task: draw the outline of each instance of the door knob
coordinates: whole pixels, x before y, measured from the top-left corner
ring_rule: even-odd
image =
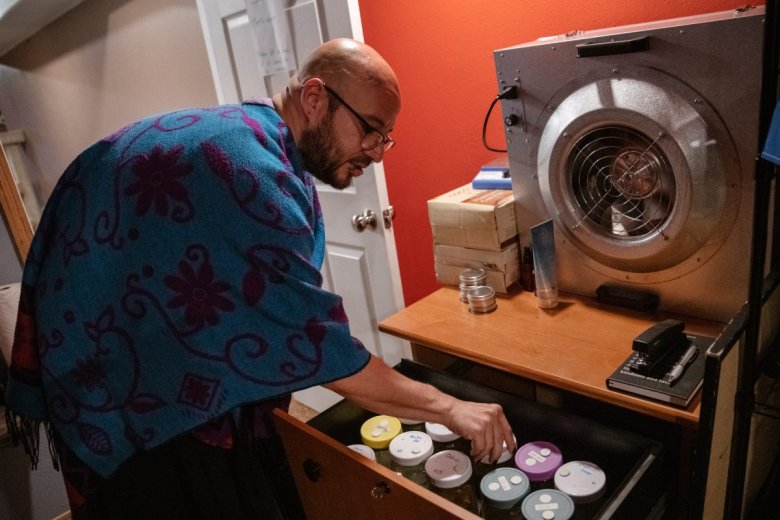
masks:
[[[370,209],[365,209],[362,214],[357,214],[353,215],[352,220],[352,227],[357,231],[362,232],[366,227],[370,227],[373,230],[376,226],[376,214]]]
[[[377,500],[381,500],[385,496],[390,493],[391,489],[388,483],[384,481],[381,481],[375,485],[371,490],[370,495],[373,499]]]

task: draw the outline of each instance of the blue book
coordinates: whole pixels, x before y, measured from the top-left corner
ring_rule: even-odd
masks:
[[[500,189],[511,190],[512,188],[510,171],[507,157],[501,157],[482,166],[476,176],[472,181],[472,189]]]

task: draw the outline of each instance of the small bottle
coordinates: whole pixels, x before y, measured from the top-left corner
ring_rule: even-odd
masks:
[[[384,415],[379,415],[371,418],[364,422],[360,431],[363,444],[367,445],[375,451],[376,459],[377,462],[389,468],[391,465],[391,458],[388,448],[390,443],[402,430],[401,423],[397,418]]]
[[[389,451],[392,458],[391,469],[402,475],[412,481],[424,487],[428,487],[428,478],[424,466],[425,461],[433,454],[433,442],[429,435],[423,432],[416,431],[402,432],[392,440],[389,446]]]
[[[551,488],[554,486],[553,477],[556,471],[562,464],[563,457],[559,448],[555,445],[549,442],[541,441],[534,441],[525,444],[518,449],[515,455],[515,465],[527,475],[531,482],[532,489]]]
[[[531,292],[535,292],[535,279],[532,250],[527,246],[523,248],[523,256],[521,266],[521,284],[524,290]]]
[[[457,450],[466,453],[470,452],[470,444],[467,440],[463,439],[444,425],[437,423],[425,422],[425,432],[430,436],[433,441],[434,447],[434,454],[446,450]]]
[[[524,520],[569,520],[573,517],[575,510],[575,506],[571,498],[567,495],[559,491],[551,489],[541,489],[528,494],[523,500],[521,507]]]
[[[489,520],[514,520],[520,518],[520,508],[522,499],[530,492],[530,482],[527,477],[522,471],[515,468],[500,468],[486,474],[480,481],[480,491],[483,498],[483,516]]]
[[[480,503],[470,479],[472,475],[472,464],[467,454],[455,450],[446,450],[430,456],[425,464],[425,471],[431,484],[431,489],[444,498],[475,514],[480,514]]]

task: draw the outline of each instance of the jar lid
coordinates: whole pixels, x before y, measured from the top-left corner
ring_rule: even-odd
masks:
[[[399,420],[402,424],[403,425],[416,425],[421,424],[425,421],[411,419],[399,418]]]
[[[507,461],[512,457],[512,453],[508,449],[505,440],[502,444],[503,448],[502,452],[498,459],[495,462],[491,463],[489,459],[490,455],[485,455],[479,462],[483,464],[502,464]],[[513,433],[513,438],[516,443],[516,438]]]
[[[425,471],[431,482],[435,486],[442,489],[449,489],[457,487],[468,482],[472,474],[472,468],[470,458],[466,454],[456,450],[444,450],[429,457],[425,464]]]
[[[360,430],[363,443],[374,449],[386,449],[392,439],[402,432],[402,427],[400,421],[394,417],[383,415],[379,415],[371,418],[364,422]]]
[[[353,444],[346,446],[350,449],[372,460],[376,460],[375,454],[372,448],[363,444]]]
[[[518,449],[515,455],[515,464],[517,468],[525,472],[532,481],[544,481],[550,479],[555,473],[562,463],[562,455],[560,449],[555,445],[551,443],[543,441],[533,441],[525,444]]]
[[[560,490],[570,496],[575,503],[587,503],[597,500],[602,494],[604,490],[606,482],[606,476],[603,470],[593,463],[585,461],[572,461],[562,465],[556,472],[554,479],[556,489]]]
[[[433,442],[430,436],[422,432],[411,431],[402,433],[397,436],[390,442],[389,449],[392,459],[398,464],[402,466],[415,466],[422,463],[433,454]]]
[[[523,517],[528,520],[568,520],[572,518],[574,514],[575,507],[571,498],[565,494],[559,491],[551,489],[541,489],[528,494],[522,502],[522,509]]]
[[[444,425],[438,423],[426,422],[425,425],[425,432],[436,442],[451,442],[460,438],[460,436],[452,431]]]
[[[462,284],[469,285],[478,285],[482,283],[486,278],[487,274],[485,270],[480,268],[474,268],[472,269],[466,269],[462,271],[459,276],[459,279]]]
[[[498,509],[506,510],[510,509],[529,493],[530,489],[530,482],[527,476],[520,470],[513,468],[499,468],[490,472],[483,477],[480,483],[480,491],[487,502]]]

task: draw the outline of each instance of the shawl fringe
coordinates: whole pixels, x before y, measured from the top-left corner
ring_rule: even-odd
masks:
[[[59,455],[54,440],[54,432],[50,422],[37,419],[31,419],[14,412],[6,408],[5,416],[6,424],[14,446],[22,445],[30,460],[32,469],[36,469],[39,461],[40,437],[40,429],[43,425],[46,436],[48,447],[54,469],[59,471]]]

